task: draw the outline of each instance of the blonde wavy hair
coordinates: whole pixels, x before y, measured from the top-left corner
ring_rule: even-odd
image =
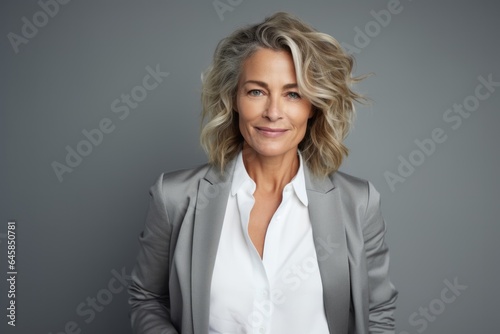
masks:
[[[354,102],[366,102],[365,98],[351,89],[353,83],[360,81],[364,77],[352,77],[354,58],[344,51],[337,40],[327,34],[319,32],[293,15],[279,11],[260,23],[239,29],[220,41],[216,48],[212,64],[202,75],[202,115],[201,144],[207,154],[210,163],[219,167],[223,171],[228,161],[232,160],[241,149],[243,138],[239,130],[238,115],[234,110],[239,79],[243,62],[261,47],[277,51],[287,51],[292,55],[299,92],[313,104],[314,114],[309,120],[305,136],[298,146],[304,159],[314,175],[325,176],[337,170],[348,153],[348,149],[343,143],[351,127],[355,113]]]

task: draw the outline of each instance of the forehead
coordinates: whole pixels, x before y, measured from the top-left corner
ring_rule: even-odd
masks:
[[[262,80],[267,78],[269,80],[275,80],[280,78],[284,80],[295,82],[295,69],[292,56],[288,51],[279,51],[263,48],[261,48],[256,51],[243,62],[240,76],[241,80],[252,80],[257,79]]]

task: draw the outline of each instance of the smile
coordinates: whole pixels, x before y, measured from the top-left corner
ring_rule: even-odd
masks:
[[[278,137],[284,134],[289,130],[285,129],[276,128],[260,127],[255,127],[258,133],[262,134],[263,136],[275,138],[276,137]]]

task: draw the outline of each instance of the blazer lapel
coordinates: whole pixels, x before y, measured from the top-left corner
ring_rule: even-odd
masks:
[[[306,165],[305,171],[306,186],[309,203],[309,210],[318,262],[323,288],[325,311],[331,334],[342,333],[347,333],[349,316],[350,300],[350,283],[345,226],[344,228],[345,217],[342,208],[339,190],[328,177],[320,179],[314,177]]]
[[[211,167],[205,176],[200,182],[196,204],[193,235],[192,248],[191,281],[191,296],[193,323],[194,333],[208,333],[210,296],[211,282],[219,241],[233,173],[234,160],[228,164],[223,176],[215,167]]]

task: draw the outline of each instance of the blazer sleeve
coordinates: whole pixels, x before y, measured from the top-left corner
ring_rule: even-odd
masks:
[[[386,231],[385,223],[380,210],[380,195],[371,183],[368,181],[368,191],[369,189],[367,208],[365,214],[365,223],[363,231],[365,247],[368,279],[369,301],[369,333],[382,333],[386,334],[395,333],[395,325],[394,314],[396,301],[398,293],[394,286],[389,279],[389,257],[388,248],[384,239]]]
[[[170,319],[170,305],[168,284],[169,280],[170,261],[169,257],[172,228],[165,205],[165,196],[162,185],[163,174],[159,179],[150,189],[150,202],[144,229],[139,238],[140,245],[136,263],[131,275],[132,281],[129,287],[129,303],[131,307],[130,315],[133,331],[137,334],[169,334],[178,333]]]

